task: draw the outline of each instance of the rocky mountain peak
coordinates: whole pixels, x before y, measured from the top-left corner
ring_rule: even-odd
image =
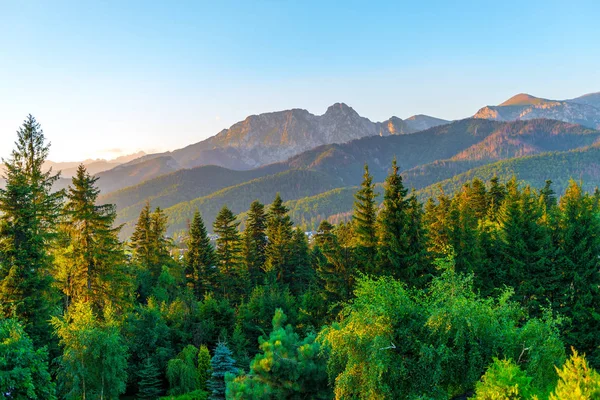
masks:
[[[353,108],[344,103],[336,103],[330,106],[329,106],[327,110],[324,115],[329,117],[336,116],[347,116],[358,117],[359,115]]]

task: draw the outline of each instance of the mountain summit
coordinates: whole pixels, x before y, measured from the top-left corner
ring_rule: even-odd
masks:
[[[514,96],[497,106],[487,106],[480,109],[473,117],[498,121],[504,121],[527,120],[544,118],[577,124],[597,129],[600,128],[600,96],[594,93],[571,100],[550,100],[536,97],[525,93],[521,93]]]
[[[322,116],[314,115],[303,109],[294,109],[248,116],[245,120],[241,121],[203,141],[169,153],[157,154],[144,157],[145,160],[162,156],[171,156],[182,168],[187,168],[211,164],[233,169],[247,169],[285,160],[297,154],[321,145],[346,142],[368,136],[382,136],[408,134],[443,124],[449,121],[425,116],[416,116],[406,120],[394,117],[382,122],[373,122],[357,113],[352,107],[340,102],[330,106]]]

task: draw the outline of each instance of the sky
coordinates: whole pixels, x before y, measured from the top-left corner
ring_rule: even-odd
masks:
[[[252,114],[300,107],[320,115],[334,102],[345,102],[363,116],[378,122],[393,115],[403,118],[420,113],[447,119],[467,118],[483,106],[498,104],[520,91],[551,99],[573,98],[586,93],[600,91],[599,2],[567,0],[523,1],[294,1],[290,0],[218,1],[57,1],[0,0],[0,158],[9,156],[19,126],[28,114],[34,114],[52,145],[49,158],[54,161],[75,161],[91,158],[111,158],[141,150],[152,152],[171,150],[198,142]]]

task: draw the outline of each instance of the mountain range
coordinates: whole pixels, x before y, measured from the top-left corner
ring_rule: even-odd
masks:
[[[381,122],[372,122],[344,103],[335,103],[322,115],[314,115],[305,110],[295,109],[250,116],[209,138],[174,151],[155,154],[142,154],[111,161],[86,161],[89,171],[99,177],[98,184],[103,194],[98,202],[117,204],[117,223],[123,224],[123,238],[128,237],[145,202],[164,209],[169,219],[169,233],[182,232],[196,208],[201,211],[209,228],[219,210],[226,203],[242,220],[249,205],[255,198],[268,205],[277,191],[281,193],[295,222],[312,229],[323,219],[347,218],[352,208],[353,195],[362,179],[364,165],[368,164],[379,191],[394,157],[398,160],[406,186],[415,188],[422,197],[436,193],[439,187],[448,192],[456,190],[475,175],[487,179],[495,174],[507,179],[514,175],[524,182],[539,186],[547,179],[555,180],[557,193],[565,186],[569,178],[585,179],[586,188],[592,188],[600,182],[600,92],[566,100],[550,100],[521,93],[496,106],[483,107],[469,119],[449,121],[420,114],[406,119],[393,117]],[[48,164],[68,178],[79,163]],[[66,187],[69,180],[63,177],[56,188]]]

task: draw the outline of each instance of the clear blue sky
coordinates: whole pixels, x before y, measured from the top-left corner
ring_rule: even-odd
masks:
[[[17,128],[28,112],[37,117],[53,144],[50,158],[58,161],[117,155],[122,152],[175,149],[206,138],[251,114],[300,107],[321,115],[332,102],[344,101],[370,120],[382,120],[394,115],[405,118],[418,112],[449,119],[465,118],[486,104],[497,104],[516,93],[526,92],[542,97],[562,99],[600,90],[600,3],[596,1],[388,1],[295,1],[279,0],[238,2],[224,1],[16,1],[0,0],[0,156],[8,156]]]

